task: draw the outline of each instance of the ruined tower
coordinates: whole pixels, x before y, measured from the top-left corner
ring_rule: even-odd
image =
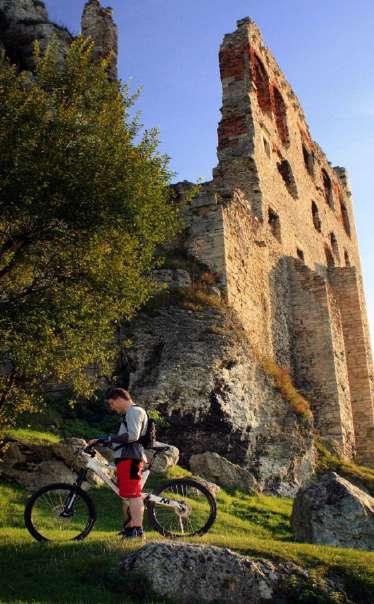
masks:
[[[261,355],[270,356],[290,370],[296,385],[310,401],[318,434],[337,441],[348,456],[356,456],[362,462],[374,464],[374,423],[372,361],[358,247],[353,214],[351,194],[345,170],[339,167],[332,168],[320,147],[313,141],[300,104],[271,53],[265,46],[258,28],[249,18],[238,21],[237,31],[225,36],[220,52],[220,69],[223,91],[222,117],[218,129],[218,165],[213,172],[213,182],[204,184],[189,213],[189,237],[186,247],[217,273],[230,305],[235,308],[254,347]]]
[[[103,8],[98,0],[88,0],[85,5],[81,20],[81,27],[82,35],[86,37],[91,37],[94,43],[93,56],[94,61],[97,62],[104,58],[109,58],[109,66],[108,73],[111,80],[116,80],[118,76],[117,71],[118,41],[117,27],[113,20],[111,8]]]

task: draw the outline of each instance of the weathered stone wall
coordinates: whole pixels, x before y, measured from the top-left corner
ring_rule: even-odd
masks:
[[[352,267],[348,269],[335,268],[329,270],[329,280],[341,312],[344,339],[347,359],[349,385],[352,403],[353,420],[355,429],[357,453],[362,462],[371,463],[374,457],[374,417],[373,396],[372,363],[367,327],[365,323],[366,313],[363,299],[361,294],[362,290],[357,269]]]
[[[218,128],[218,164],[209,187],[214,204],[199,217],[195,208],[187,245],[191,251],[199,247],[199,257],[219,273],[229,305],[236,310],[258,354],[271,355],[281,364],[289,368],[303,392],[311,398],[321,434],[338,440],[347,454],[354,454],[356,437],[358,457],[369,463],[374,463],[372,439],[373,422],[372,361],[351,195],[345,169],[338,167],[332,168],[319,146],[313,142],[299,102],[270,52],[266,49],[256,25],[249,19],[242,19],[234,33],[226,35],[220,50],[220,68],[223,92],[222,118]]]

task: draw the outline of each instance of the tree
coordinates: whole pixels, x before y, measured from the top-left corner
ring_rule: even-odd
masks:
[[[37,409],[45,394],[46,383],[70,383],[75,395],[89,396],[97,386],[97,374],[107,374],[117,354],[114,332],[124,319],[128,319],[154,293],[151,270],[157,265],[156,249],[175,234],[178,224],[177,211],[169,199],[168,186],[170,176],[166,159],[157,152],[157,137],[154,131],[146,132],[139,141],[139,124],[128,116],[132,101],[126,89],[108,81],[105,61],[95,66],[91,60],[92,44],[80,37],[73,43],[63,64],[59,63],[52,44],[43,57],[38,54],[38,65],[35,75],[20,73],[4,59],[0,65],[0,346],[2,358],[0,373],[0,421],[12,422],[21,411]]]

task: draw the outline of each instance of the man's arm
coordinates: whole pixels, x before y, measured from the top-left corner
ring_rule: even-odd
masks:
[[[116,435],[111,437],[111,443],[116,444],[123,444],[135,442],[139,440],[141,433],[143,425],[144,419],[144,411],[139,407],[133,406],[127,411],[126,416],[127,432],[120,435]]]

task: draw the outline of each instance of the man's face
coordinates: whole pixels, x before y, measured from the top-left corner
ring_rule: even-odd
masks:
[[[125,399],[119,398],[115,398],[117,399],[108,399],[107,402],[109,409],[117,413],[123,413],[124,409],[126,409],[127,405],[127,401]]]

